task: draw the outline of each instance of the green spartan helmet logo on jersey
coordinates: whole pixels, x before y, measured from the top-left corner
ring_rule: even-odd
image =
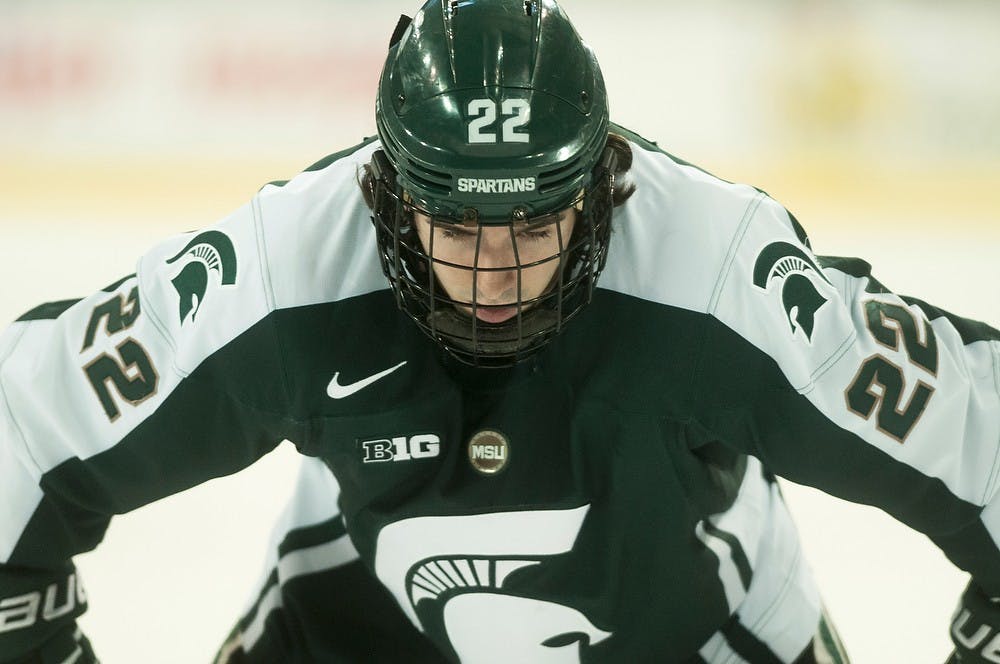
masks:
[[[765,247],[758,256],[755,263],[753,277],[753,284],[766,292],[771,281],[775,278],[781,282],[781,292],[782,304],[793,333],[798,329],[802,330],[807,340],[811,342],[815,326],[815,319],[819,310],[827,301],[808,275],[813,273],[829,284],[830,282],[813,259],[799,247],[787,242],[774,242]]]
[[[222,232],[213,230],[201,233],[194,238],[176,255],[165,262],[172,264],[186,257],[187,262],[171,282],[179,296],[179,318],[182,325],[190,315],[192,323],[204,301],[208,287],[210,271],[218,274],[220,285],[226,286],[235,284],[237,272],[237,261],[234,247],[229,237]]]

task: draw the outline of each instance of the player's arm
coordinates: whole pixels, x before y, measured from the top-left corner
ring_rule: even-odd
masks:
[[[171,238],[143,256],[135,274],[84,299],[39,307],[8,327],[0,338],[0,581],[0,663],[33,657],[30,661],[92,661],[91,651],[74,620],[86,609],[86,594],[70,559],[97,546],[112,516],[248,465],[293,433],[281,417],[286,399],[258,254],[258,236],[251,207],[244,208],[209,230]]]
[[[875,505],[929,536],[955,564],[972,574],[974,584],[985,596],[1000,597],[1000,333],[989,325],[955,316],[919,300],[895,295],[874,279],[863,260],[815,257],[797,223],[779,206],[766,198],[738,239],[724,274],[706,343],[695,403],[704,437],[726,441],[759,458],[775,473],[852,501]]]

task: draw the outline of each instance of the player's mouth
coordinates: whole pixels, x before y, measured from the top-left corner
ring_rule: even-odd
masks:
[[[517,315],[518,310],[518,306],[481,306],[475,308],[475,314],[478,319],[484,322],[492,324],[498,324],[506,322]]]

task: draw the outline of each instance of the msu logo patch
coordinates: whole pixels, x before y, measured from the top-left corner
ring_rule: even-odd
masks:
[[[781,300],[784,311],[793,335],[800,329],[811,344],[817,313],[828,301],[817,288],[816,281],[820,280],[832,285],[813,258],[797,246],[787,242],[775,242],[766,246],[760,253],[755,262],[753,273],[753,285],[768,293],[776,281],[780,286]]]
[[[189,319],[193,322],[205,299],[209,286],[210,275],[214,273],[220,287],[231,286],[236,283],[237,269],[236,253],[232,242],[227,235],[219,231],[213,230],[198,234],[176,255],[166,261],[168,265],[180,262],[183,266],[171,282],[179,297],[179,319],[182,325]]]

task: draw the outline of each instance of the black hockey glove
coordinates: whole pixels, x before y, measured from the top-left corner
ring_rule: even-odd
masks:
[[[971,581],[962,596],[951,626],[951,637],[956,647],[954,652],[946,664],[1000,664],[1000,598],[990,598]]]

